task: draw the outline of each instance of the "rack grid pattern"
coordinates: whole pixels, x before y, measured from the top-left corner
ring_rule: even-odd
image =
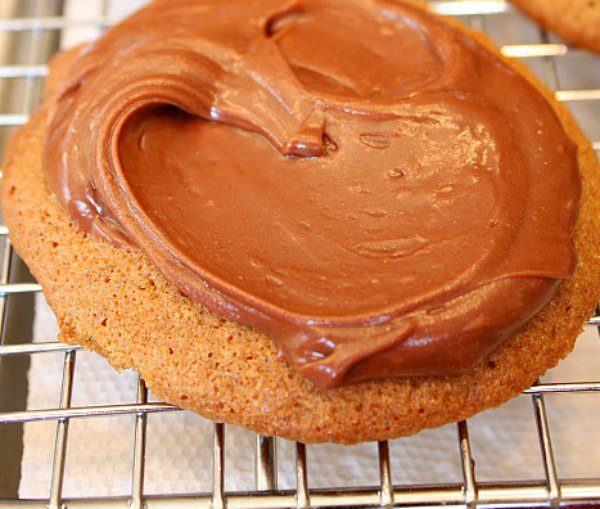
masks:
[[[562,507],[600,504],[600,479],[565,480],[558,478],[544,397],[559,394],[600,393],[600,370],[597,379],[586,383],[572,382],[537,384],[525,392],[531,396],[539,443],[540,459],[544,467],[545,478],[539,481],[492,483],[477,483],[467,421],[457,423],[457,449],[462,467],[462,483],[424,486],[395,484],[390,463],[390,450],[387,442],[378,443],[380,486],[313,490],[308,484],[307,470],[310,466],[305,445],[297,442],[295,459],[297,486],[295,490],[277,490],[276,439],[257,435],[255,442],[255,492],[225,493],[224,425],[216,422],[213,429],[213,481],[211,493],[181,496],[175,495],[146,497],[144,493],[144,476],[147,416],[151,413],[179,411],[176,407],[163,403],[149,403],[144,381],[139,379],[136,404],[72,407],[71,398],[78,348],[55,342],[8,344],[4,335],[8,300],[14,295],[41,292],[40,285],[11,280],[11,263],[14,257],[6,226],[0,226],[0,317],[0,358],[5,361],[16,356],[40,355],[50,352],[64,352],[60,400],[56,408],[0,413],[0,433],[3,425],[48,420],[57,422],[50,490],[46,500],[0,500],[0,507],[67,508],[107,507],[136,509],[166,507],[248,508],[375,507],[439,506],[478,507]],[[132,469],[132,493],[126,498],[64,500],[62,494],[69,426],[71,419],[85,419],[128,414],[136,416]],[[555,61],[573,50],[566,44],[550,42],[547,34],[541,29],[538,43],[503,46],[502,52],[509,58],[543,58],[543,77],[548,85],[555,90],[557,99],[564,102],[600,101],[600,89],[562,90]],[[60,16],[0,19],[0,35],[24,33],[32,35],[78,27],[108,27],[116,21],[106,16],[93,19],[72,21]],[[457,0],[431,2],[434,9],[441,14],[461,17],[474,28],[484,28],[484,17],[510,12],[511,8],[504,0],[488,0],[472,1]],[[28,62],[0,67],[0,80],[24,79],[23,86],[29,88],[47,75],[48,66]],[[19,113],[0,112],[0,130],[26,123],[34,104],[27,104],[27,110]],[[600,328],[600,310],[587,324]],[[592,141],[595,149],[600,152],[600,139]],[[0,450],[0,476],[3,471],[3,456]]]

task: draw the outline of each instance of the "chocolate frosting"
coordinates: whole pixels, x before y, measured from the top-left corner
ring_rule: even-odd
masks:
[[[82,231],[105,239],[120,247],[139,247],[177,288],[217,314],[269,333],[292,366],[324,388],[389,376],[449,375],[467,371],[513,334],[549,301],[561,280],[572,276],[577,261],[571,241],[581,191],[575,149],[548,102],[520,75],[462,31],[421,10],[402,3],[380,0],[157,0],[80,52],[52,105],[44,156],[48,184]]]

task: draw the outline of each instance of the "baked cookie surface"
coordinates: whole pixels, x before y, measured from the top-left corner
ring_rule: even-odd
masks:
[[[547,29],[553,31],[566,40],[577,45],[600,53],[600,1],[596,0],[510,0],[519,8]]]
[[[272,434],[307,442],[332,441],[346,443],[397,437],[467,417],[483,409],[499,405],[532,384],[547,369],[555,365],[572,347],[585,319],[592,313],[600,291],[600,258],[596,250],[600,242],[600,174],[594,152],[565,107],[552,102],[568,134],[579,145],[579,163],[584,184],[575,241],[580,264],[574,279],[563,283],[555,298],[517,335],[473,371],[457,377],[401,379],[371,382],[329,391],[320,390],[279,359],[276,346],[266,335],[223,319],[201,308],[166,282],[145,256],[136,250],[116,248],[100,240],[79,234],[71,220],[47,189],[43,178],[41,154],[48,112],[44,106],[12,140],[4,166],[2,197],[6,219],[16,248],[45,289],[47,299],[58,316],[63,342],[79,343],[104,355],[117,369],[136,367],[156,396],[210,418],[248,427],[265,434]],[[522,67],[517,69],[532,81],[551,102],[551,95]],[[66,62],[57,62],[51,81],[59,81]]]

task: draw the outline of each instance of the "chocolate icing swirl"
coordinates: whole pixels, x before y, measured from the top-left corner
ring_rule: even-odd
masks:
[[[44,154],[47,182],[81,229],[117,245],[139,247],[178,289],[222,316],[262,330],[275,339],[288,362],[323,388],[387,376],[446,375],[467,371],[522,326],[550,300],[561,280],[572,276],[577,261],[571,242],[580,190],[575,148],[547,101],[526,80],[464,33],[426,12],[399,2],[370,0],[156,0],[79,53],[53,103]]]

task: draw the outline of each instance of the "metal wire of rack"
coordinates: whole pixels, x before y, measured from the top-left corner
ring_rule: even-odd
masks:
[[[457,423],[457,448],[462,468],[462,483],[421,486],[394,483],[388,442],[379,442],[378,447],[380,482],[378,486],[354,488],[311,489],[308,482],[307,446],[298,442],[295,447],[296,490],[278,490],[276,456],[277,439],[257,435],[255,441],[254,492],[226,493],[225,488],[225,426],[216,422],[213,427],[213,483],[211,492],[187,495],[146,496],[144,490],[144,471],[146,460],[147,414],[178,411],[176,407],[163,403],[148,402],[148,392],[143,381],[139,379],[136,403],[98,406],[71,406],[71,399],[78,348],[55,342],[34,343],[16,343],[6,336],[7,304],[14,296],[41,292],[39,284],[14,279],[10,269],[17,261],[9,240],[7,226],[0,225],[0,340],[0,360],[5,362],[18,357],[60,352],[64,353],[60,399],[57,407],[48,409],[0,412],[0,434],[2,425],[40,421],[56,421],[56,430],[50,490],[46,500],[0,499],[0,507],[63,508],[111,507],[118,508],[199,507],[226,508],[397,507],[420,506],[499,507],[578,506],[600,504],[600,479],[565,480],[558,477],[545,403],[546,395],[582,393],[600,393],[600,370],[596,380],[585,382],[539,383],[524,392],[531,396],[545,478],[541,480],[495,483],[478,483],[467,422]],[[62,493],[70,420],[123,415],[135,415],[135,428],[132,469],[132,490],[129,497],[118,498],[65,500]],[[34,40],[37,53],[31,51],[15,63],[0,66],[0,84],[12,80],[22,80],[21,111],[0,111],[0,131],[25,123],[36,104],[34,89],[46,76],[48,67],[34,58],[50,57],[48,35],[75,27],[108,27],[115,21],[107,16],[77,21],[66,19],[48,7],[49,2],[38,2],[46,7],[34,11],[32,16],[0,19],[0,36],[11,37],[26,35]],[[501,49],[508,58],[543,58],[542,77],[555,92],[557,99],[566,103],[600,101],[600,88],[581,90],[561,89],[556,60],[573,51],[568,45],[550,41],[545,31],[541,30],[537,43],[507,45]],[[430,2],[440,14],[462,17],[474,28],[483,28],[486,18],[512,11],[510,5],[504,0],[485,0],[473,1],[456,0]],[[600,328],[600,311],[587,324]],[[0,450],[0,478],[5,472],[4,457]],[[600,152],[600,139],[593,140],[594,149]]]

